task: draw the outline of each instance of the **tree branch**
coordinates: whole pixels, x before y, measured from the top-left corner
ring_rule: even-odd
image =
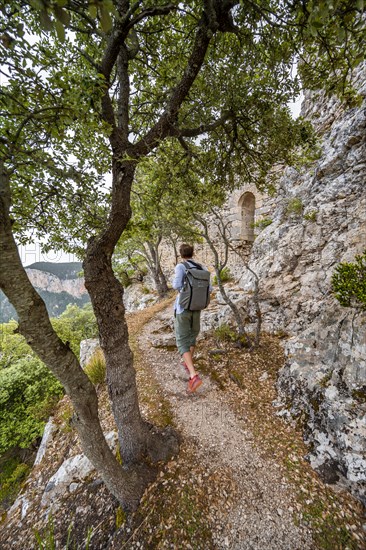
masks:
[[[165,5],[167,6],[157,6],[153,8],[148,8],[144,10],[129,22],[127,26],[129,30],[145,18],[150,17],[161,15],[169,15],[172,11],[180,9],[177,5],[169,4]]]
[[[203,124],[198,127],[194,128],[179,128],[171,126],[170,130],[170,134],[174,137],[196,137],[205,133],[212,131],[221,126],[229,119],[233,117],[233,113],[230,111],[225,111],[219,119],[212,123],[207,124]]]
[[[122,134],[122,139],[126,146],[128,144],[129,124],[129,107],[130,87],[130,83],[128,69],[128,52],[126,46],[122,44],[117,63],[117,69],[119,81],[118,110],[118,126]]]

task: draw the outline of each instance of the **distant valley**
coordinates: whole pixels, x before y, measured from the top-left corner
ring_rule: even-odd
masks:
[[[58,317],[66,308],[68,304],[74,304],[81,307],[90,301],[89,296],[84,285],[84,279],[80,275],[82,268],[81,262],[58,263],[44,262],[36,262],[25,268],[28,276],[32,284],[45,302],[48,311],[51,317]],[[0,290],[0,322],[8,322],[9,320],[17,318],[16,312],[5,296]]]

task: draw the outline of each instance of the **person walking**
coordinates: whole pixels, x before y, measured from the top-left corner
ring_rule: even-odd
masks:
[[[184,263],[178,263],[175,268],[175,275],[172,285],[174,289],[179,291],[174,305],[174,320],[175,334],[177,347],[182,359],[182,364],[189,375],[188,392],[194,392],[201,386],[202,381],[194,366],[193,358],[196,342],[200,329],[200,310],[195,310],[185,309],[180,303],[180,294],[184,287],[186,279],[187,268],[191,267],[207,272],[203,266],[193,261],[194,250],[192,245],[187,244],[182,244],[179,249],[180,254]],[[210,288],[207,290],[208,296]]]

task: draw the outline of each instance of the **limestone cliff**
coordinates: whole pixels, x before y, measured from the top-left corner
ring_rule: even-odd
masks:
[[[314,467],[330,481],[346,483],[356,495],[365,501],[366,467],[366,339],[365,335],[366,315],[351,308],[342,308],[333,297],[330,281],[338,262],[351,261],[366,249],[366,194],[365,190],[366,158],[366,102],[359,108],[344,110],[336,101],[328,102],[322,97],[308,94],[302,112],[314,122],[321,137],[321,156],[313,165],[300,171],[290,168],[285,171],[279,185],[277,196],[264,198],[260,208],[265,211],[269,225],[260,231],[253,244],[249,266],[259,275],[261,282],[261,303],[265,329],[286,331],[289,336],[285,347],[287,360],[278,380],[280,414],[301,417],[310,447],[309,457]],[[250,273],[243,273],[239,285],[248,292],[253,287]],[[366,97],[366,81],[364,72],[359,75],[358,85],[362,95]]]
[[[81,307],[90,300],[85,288],[83,279],[77,275],[82,269],[81,263],[77,262],[62,263],[38,262],[26,268],[27,275],[31,282],[45,302],[50,316],[59,316],[66,308],[68,304],[75,304]],[[6,322],[16,317],[15,310],[0,290],[0,322]]]

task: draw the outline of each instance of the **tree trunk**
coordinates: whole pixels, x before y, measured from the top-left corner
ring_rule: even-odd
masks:
[[[168,287],[166,279],[161,267],[158,248],[161,240],[160,238],[155,245],[151,242],[147,242],[151,258],[151,273],[154,280],[155,286],[159,296],[159,298],[164,298],[168,291]]]
[[[19,319],[19,330],[33,350],[55,375],[64,387],[72,402],[74,409],[73,421],[78,431],[83,451],[100,474],[107,487],[118,500],[126,511],[134,510],[137,506],[148,481],[152,476],[152,472],[145,467],[138,467],[127,471],[120,465],[107,445],[98,417],[98,402],[95,390],[70,348],[59,339],[52,326],[44,303],[31,284],[22,265],[12,231],[12,223],[9,215],[10,201],[9,179],[4,167],[0,165],[0,251],[1,255],[0,272],[0,287],[16,309]]]
[[[245,329],[245,325],[239,310],[235,303],[231,300],[227,294],[223,284],[220,277],[220,270],[217,268],[215,268],[216,275],[219,288],[221,295],[225,302],[230,308],[232,310],[238,329],[238,333],[239,337],[243,336],[246,340],[248,347],[252,347],[252,343]]]
[[[169,289],[168,286],[167,282],[166,277],[162,269],[159,260],[159,273],[158,273],[161,286],[164,293],[164,297],[166,295]]]
[[[116,244],[127,224],[130,217],[130,204],[129,197],[135,169],[133,163],[122,165],[115,162],[114,167],[112,208],[106,229],[98,238],[90,240],[84,262],[85,285],[89,293],[98,324],[101,345],[106,359],[108,388],[114,416],[118,430],[121,456],[124,464],[128,467],[141,462],[147,456],[151,461],[165,460],[178,451],[178,437],[170,427],[160,432],[142,419],[139,409],[135,370],[133,366],[133,357],[128,341],[128,331],[125,316],[125,309],[123,301],[123,287],[113,273],[112,264],[112,255]]]

